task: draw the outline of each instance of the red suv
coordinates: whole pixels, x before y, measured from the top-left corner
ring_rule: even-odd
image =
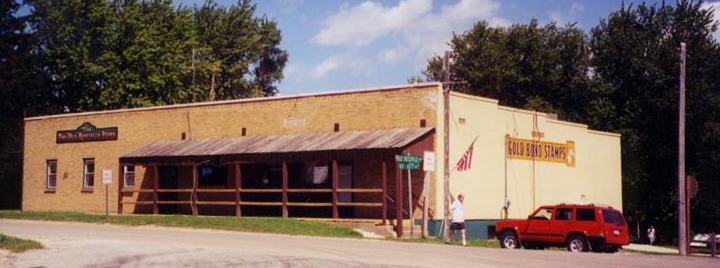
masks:
[[[609,206],[595,205],[560,204],[558,205],[543,206],[534,211],[527,219],[509,220],[502,220],[497,222],[495,227],[496,233],[500,234],[500,245],[504,248],[518,248],[522,246],[526,248],[537,248],[541,249],[551,245],[567,246],[568,251],[577,252],[586,252],[591,250],[598,252],[616,252],[624,245],[629,245],[627,224],[621,212]]]

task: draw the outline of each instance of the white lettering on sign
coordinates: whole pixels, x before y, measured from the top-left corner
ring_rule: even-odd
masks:
[[[283,123],[285,125],[283,126],[289,128],[296,127],[302,127],[306,126],[306,119],[302,118],[286,118]]]

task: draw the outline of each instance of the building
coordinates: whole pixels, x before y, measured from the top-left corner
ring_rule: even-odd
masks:
[[[470,238],[492,238],[491,227],[497,219],[525,217],[537,206],[545,204],[586,202],[604,204],[622,209],[620,135],[590,130],[584,125],[560,121],[548,114],[499,106],[497,101],[453,92],[445,93],[440,83],[428,83],[391,87],[305,95],[248,99],[36,117],[25,119],[23,198],[22,209],[28,211],[74,211],[96,213],[106,212],[106,188],[112,211],[117,213],[222,215],[348,219],[370,219],[382,224],[393,224],[401,235],[410,211],[417,223],[426,212],[431,234],[439,231],[445,209],[445,133],[448,133],[448,191],[450,195],[465,194],[465,206]],[[408,180],[411,184],[412,199],[408,203]],[[426,163],[417,164],[413,156],[424,158]],[[445,110],[449,119],[446,132]]]

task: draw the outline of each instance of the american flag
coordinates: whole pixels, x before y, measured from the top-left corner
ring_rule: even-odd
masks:
[[[477,137],[471,144],[470,146],[465,152],[461,158],[456,165],[456,170],[459,171],[463,171],[467,170],[471,168],[474,144],[477,139]]]

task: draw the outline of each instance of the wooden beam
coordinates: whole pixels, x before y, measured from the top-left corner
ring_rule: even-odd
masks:
[[[119,165],[118,187],[118,197],[117,212],[120,216],[123,212],[123,202],[122,204],[123,198],[123,191],[122,191],[124,184],[124,170],[123,165]]]
[[[235,163],[235,195],[236,217],[241,217],[241,208],[240,204],[241,200],[240,192],[241,188],[241,180],[242,182],[240,163]]]
[[[287,162],[283,160],[282,165],[282,204],[283,202],[282,211],[282,217],[287,219],[288,215],[288,209],[287,205],[288,201],[288,196],[287,192],[288,188],[288,175]]]
[[[403,213],[402,209],[403,203],[402,178],[402,173],[398,165],[396,163],[396,172],[395,176],[396,182],[395,189],[396,187],[396,195],[395,199],[396,207],[396,232],[398,238],[402,237],[403,231]]]
[[[382,202],[382,225],[386,225],[387,219],[387,196],[386,198],[387,192],[387,165],[385,160],[383,160],[382,165],[382,194],[381,198]]]
[[[158,208],[158,198],[159,178],[159,169],[157,165],[152,165],[153,175],[153,215],[157,215],[159,211]]]
[[[191,194],[191,200],[192,200],[191,204],[191,208],[194,216],[198,215],[197,205],[198,199],[198,194],[197,190],[198,186],[198,178],[197,165],[194,165],[190,168],[192,168],[193,176],[193,182]]]
[[[339,218],[338,207],[338,193],[337,191],[339,182],[339,178],[338,174],[339,170],[338,167],[337,160],[333,159],[332,162],[332,175],[333,173],[332,180],[332,214],[334,219],[338,219]]]

